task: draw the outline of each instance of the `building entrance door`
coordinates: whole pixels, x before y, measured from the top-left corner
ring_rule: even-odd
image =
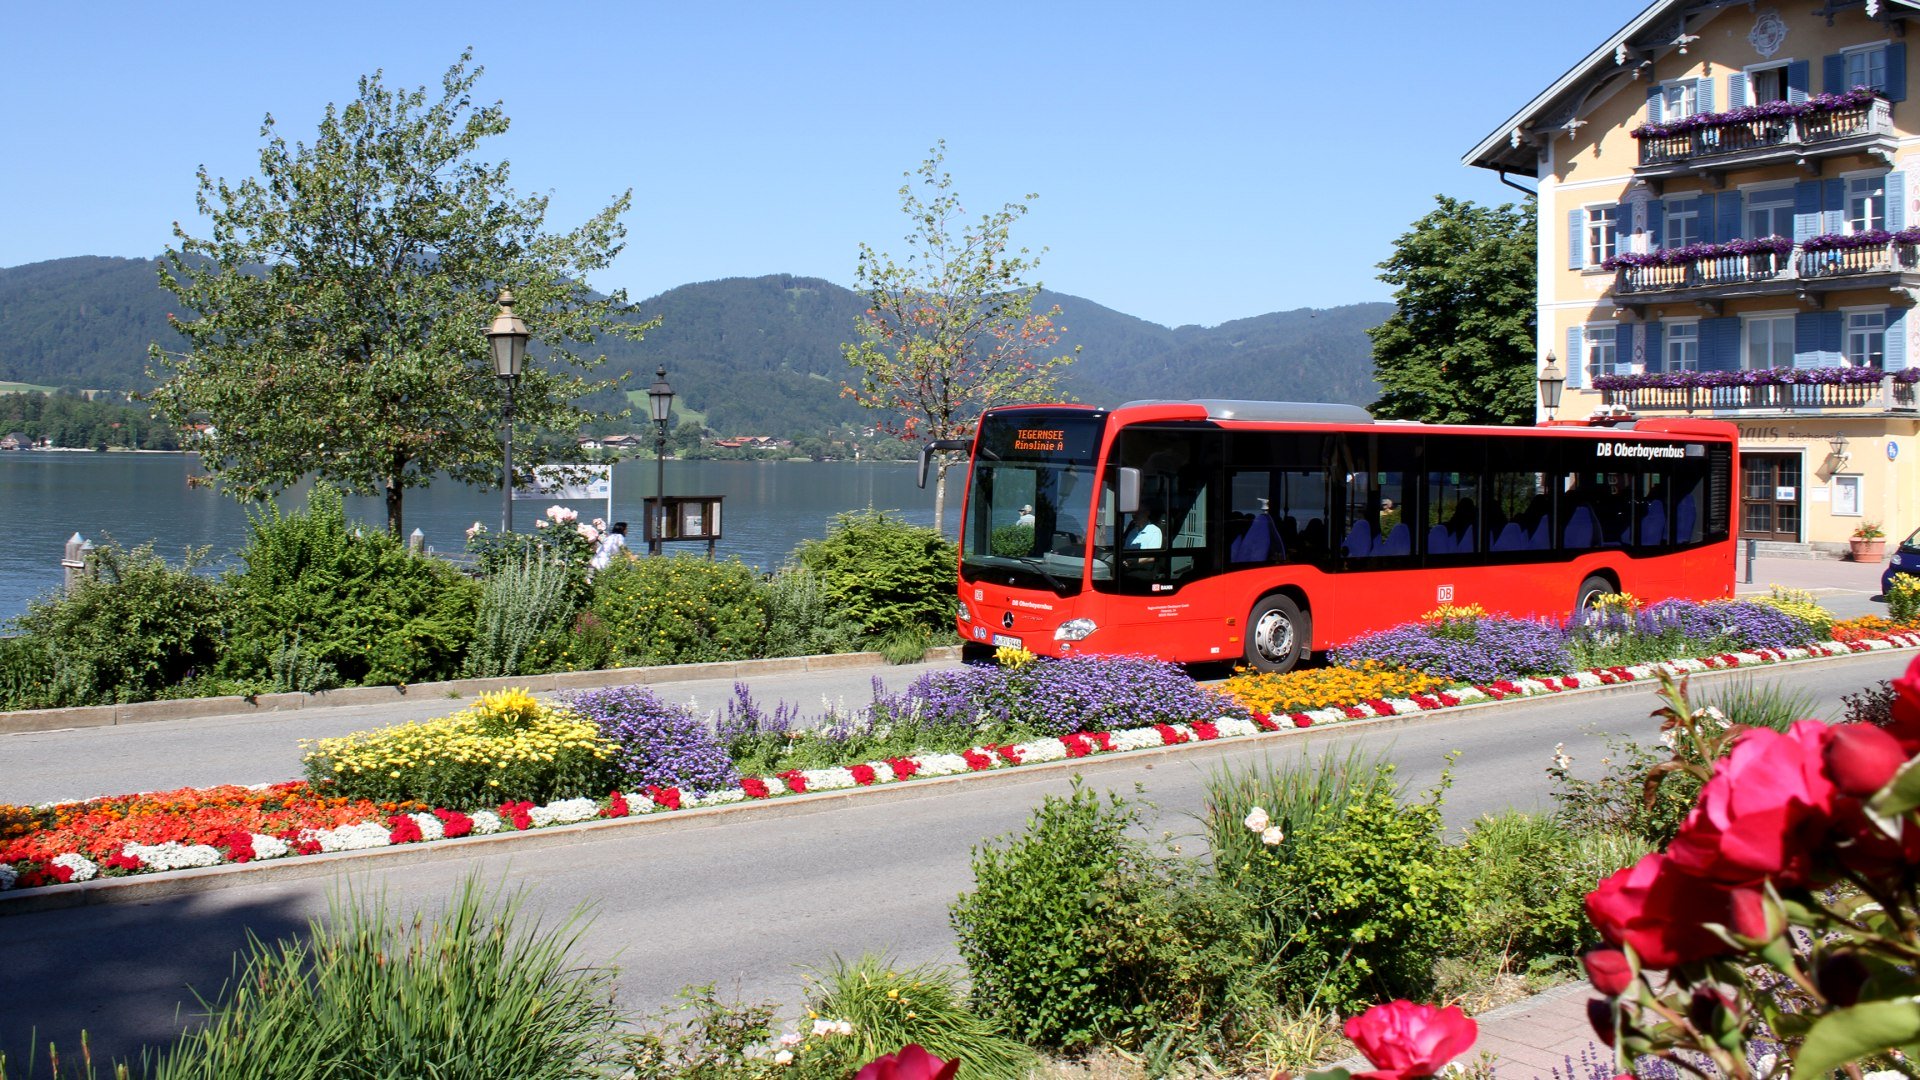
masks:
[[[1801,460],[1798,454],[1743,453],[1740,458],[1742,478],[1740,538],[1770,541],[1799,542],[1801,526]]]

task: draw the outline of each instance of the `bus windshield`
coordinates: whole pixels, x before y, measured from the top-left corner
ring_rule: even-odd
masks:
[[[1004,584],[1047,589],[1063,597],[1079,592],[1084,572],[1086,541],[1097,484],[1095,470],[1106,413],[1085,410],[1020,410],[992,413],[982,420],[961,541],[963,577],[971,581],[987,575]]]

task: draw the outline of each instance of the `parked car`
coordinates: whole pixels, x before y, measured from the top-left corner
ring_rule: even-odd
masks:
[[[1881,581],[1883,599],[1891,588],[1893,578],[1896,574],[1905,573],[1920,577],[1920,528],[1905,537],[1895,549],[1883,573]]]

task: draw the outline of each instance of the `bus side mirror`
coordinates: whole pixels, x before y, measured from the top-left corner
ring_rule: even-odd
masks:
[[[1123,467],[1118,470],[1118,489],[1116,493],[1117,511],[1122,516],[1132,514],[1140,508],[1141,492],[1141,471],[1137,468]]]
[[[942,450],[969,450],[972,445],[971,440],[948,439],[950,440],[930,440],[922,445],[920,453],[918,471],[918,487],[925,488],[931,458],[934,452]]]

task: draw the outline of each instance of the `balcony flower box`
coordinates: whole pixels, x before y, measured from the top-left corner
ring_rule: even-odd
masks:
[[[1726,371],[1682,371],[1600,376],[1593,380],[1593,389],[1620,391],[1646,388],[1667,389],[1788,386],[1793,385],[1862,385],[1879,383],[1885,374],[1878,369],[1829,367],[1825,368],[1785,368]],[[1920,378],[1920,370],[1908,370],[1895,374],[1896,381],[1912,382]]]
[[[1785,119],[1815,114],[1844,111],[1864,107],[1883,95],[1872,89],[1862,86],[1843,93],[1814,95],[1801,102],[1775,101],[1740,107],[1723,112],[1697,114],[1665,123],[1648,123],[1634,129],[1629,133],[1636,139],[1660,138],[1718,126],[1770,119]]]
[[[1610,271],[1621,267],[1676,266],[1731,255],[1765,256],[1769,258],[1786,255],[1794,247],[1791,239],[1778,235],[1752,239],[1737,239],[1721,243],[1695,243],[1676,248],[1662,248],[1644,253],[1620,253],[1602,261],[1601,268]]]

